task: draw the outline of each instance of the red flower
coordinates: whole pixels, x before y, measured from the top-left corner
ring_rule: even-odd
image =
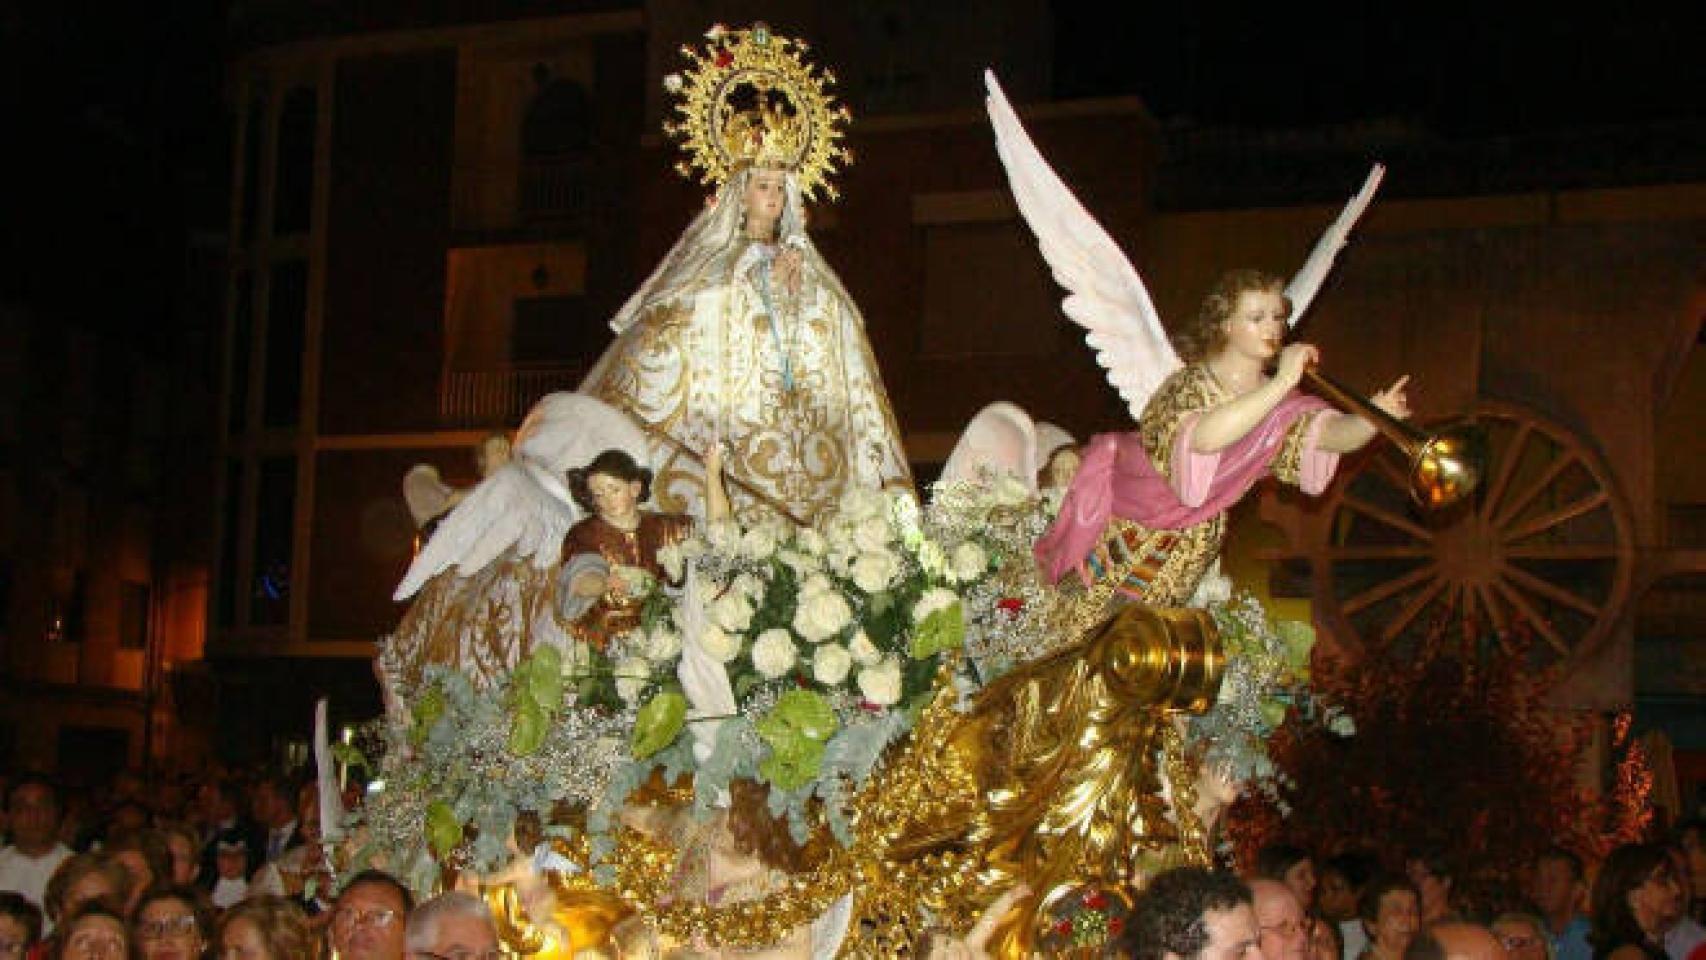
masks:
[[[1105,910],[1108,905],[1108,900],[1104,891],[1096,890],[1084,894],[1082,902],[1088,908],[1099,912]]]
[[[714,60],[715,65],[719,68],[726,68],[732,64],[734,60],[733,54],[725,48],[718,52]]]
[[[879,714],[883,712],[883,707],[868,700],[861,699],[858,704],[859,709],[872,714]]]
[[[1056,923],[1053,928],[1053,932],[1062,937],[1070,937],[1073,932],[1073,921],[1069,918],[1063,918]]]
[[[1115,917],[1109,919],[1107,926],[1108,933],[1110,937],[1117,936],[1123,929],[1123,919]]]
[[[1009,619],[1016,618],[1024,608],[1025,604],[1023,599],[1018,597],[1005,597],[998,601],[997,606]]]

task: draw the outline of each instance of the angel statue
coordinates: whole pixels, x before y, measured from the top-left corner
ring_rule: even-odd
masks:
[[[631,414],[646,429],[658,503],[664,511],[703,515],[704,471],[699,455],[714,434],[724,439],[732,505],[745,523],[766,514],[810,525],[853,486],[911,485],[910,472],[857,306],[807,234],[804,203],[827,184],[833,162],[848,155],[836,145],[846,111],[831,107],[825,78],[800,60],[804,45],[776,35],[760,24],[749,30],[712,29],[706,56],[693,55],[694,67],[665,81],[680,97],[681,123],[665,128],[682,135],[690,158],[678,169],[698,168],[717,194],[689,225],[667,256],[610,323],[618,335],[579,389]]]
[[[1155,606],[1181,606],[1190,600],[1222,549],[1228,510],[1259,480],[1270,474],[1313,495],[1325,490],[1341,455],[1364,446],[1376,436],[1375,426],[1362,416],[1332,411],[1326,402],[1296,389],[1306,368],[1320,360],[1317,348],[1304,342],[1286,343],[1286,336],[1317,293],[1355,221],[1370,202],[1384,172],[1378,164],[1289,285],[1268,274],[1240,268],[1218,278],[1193,321],[1170,340],[1137,271],[1041,156],[991,73],[986,73],[989,113],[1016,202],[1056,279],[1067,291],[1063,312],[1086,330],[1087,341],[1136,420],[1136,431],[1096,435],[1087,443],[1056,520],[1034,547],[1039,569],[1050,583],[1075,570],[1090,590],[1080,624],[1098,623],[1117,594]],[[1371,398],[1378,408],[1400,419],[1409,416],[1405,376]]]
[[[416,556],[394,594],[395,601],[414,600],[394,632],[381,640],[376,665],[389,713],[410,702],[427,665],[441,665],[465,673],[477,688],[492,685],[540,644],[572,650],[571,628],[555,610],[561,547],[567,534],[584,516],[567,485],[567,470],[586,464],[603,451],[617,449],[636,459],[645,456],[647,440],[626,415],[590,397],[572,393],[553,393],[541,399],[527,415],[516,434],[511,457],[460,498]]]

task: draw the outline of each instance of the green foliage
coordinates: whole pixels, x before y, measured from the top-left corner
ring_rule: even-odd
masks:
[[[688,702],[680,692],[663,692],[653,697],[638,713],[631,744],[633,756],[637,759],[648,758],[673,742],[684,728]]]

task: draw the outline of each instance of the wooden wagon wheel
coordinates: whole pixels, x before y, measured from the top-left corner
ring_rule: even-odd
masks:
[[[1629,512],[1601,455],[1574,433],[1524,407],[1483,401],[1472,414],[1488,433],[1490,455],[1483,484],[1470,501],[1435,513],[1422,512],[1409,500],[1402,453],[1385,443],[1335,486],[1327,497],[1325,535],[1311,550],[1317,615],[1347,646],[1371,651],[1457,630],[1469,642],[1492,641],[1509,647],[1514,630],[1533,635],[1531,654],[1543,660],[1566,658],[1600,644],[1628,602],[1634,557]]]

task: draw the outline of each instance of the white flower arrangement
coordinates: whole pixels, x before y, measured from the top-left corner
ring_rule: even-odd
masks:
[[[764,632],[754,641],[751,651],[751,659],[758,672],[767,679],[777,679],[787,674],[794,666],[798,657],[798,651],[788,630],[780,628],[774,628]]]
[[[817,647],[813,655],[813,679],[827,687],[837,687],[845,682],[851,670],[853,659],[847,648],[835,643],[826,643]]]
[[[865,701],[877,706],[890,706],[899,701],[902,694],[902,678],[901,665],[896,657],[883,657],[877,664],[861,669],[856,682]]]

